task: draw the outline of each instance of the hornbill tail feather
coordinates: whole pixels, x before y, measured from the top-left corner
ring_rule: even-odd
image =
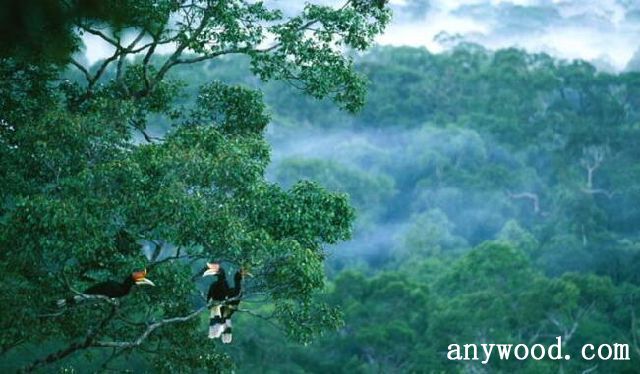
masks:
[[[220,338],[225,328],[225,321],[222,316],[221,307],[222,306],[218,305],[211,308],[210,317],[209,332],[208,337],[211,339]]]
[[[232,324],[231,319],[227,319],[225,323],[225,327],[224,331],[221,336],[221,339],[224,344],[227,344],[231,343],[232,339]]]
[[[210,339],[220,338],[223,333],[225,328],[223,323],[218,323],[214,324],[210,324],[209,331],[209,335],[208,335]]]
[[[223,332],[223,325],[210,325],[209,328],[208,337],[209,339],[213,339],[220,338]]]
[[[231,343],[232,341],[232,334],[230,329],[228,329],[221,335],[221,339],[222,343],[227,344]]]

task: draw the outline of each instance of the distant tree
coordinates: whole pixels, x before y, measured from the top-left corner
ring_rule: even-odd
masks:
[[[508,220],[497,235],[497,239],[511,242],[516,247],[522,250],[530,256],[533,256],[539,245],[536,238],[531,233],[524,229],[514,220]]]
[[[412,224],[406,231],[400,240],[394,253],[406,262],[408,257],[416,260],[422,258],[441,255],[449,251],[459,251],[466,248],[468,245],[464,239],[453,234],[455,225],[449,221],[446,215],[440,209],[434,209],[426,212],[414,215],[411,219]]]
[[[372,219],[384,209],[394,193],[393,179],[382,173],[367,173],[337,162],[313,159],[286,159],[279,166],[277,174],[278,181],[285,186],[290,186],[301,179],[322,183],[328,190],[348,193],[352,203],[357,210],[367,214],[366,219]]]

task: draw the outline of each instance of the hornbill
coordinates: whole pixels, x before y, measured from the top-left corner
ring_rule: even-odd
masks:
[[[210,285],[207,296],[207,302],[210,302],[211,300],[221,302],[225,300],[226,296],[229,292],[229,288],[227,283],[225,270],[218,263],[207,263],[207,268],[203,274],[203,277],[213,275],[217,275],[217,280]],[[208,337],[212,339],[215,338],[219,338],[222,333],[224,326],[224,320],[222,319],[221,306],[218,304],[211,308],[210,317],[210,321]]]
[[[226,279],[226,274],[224,270],[219,264],[215,263],[211,264],[207,263],[208,269],[203,273],[203,277],[210,275],[217,275],[217,279],[209,288],[207,301],[213,300],[222,302],[229,299],[232,299],[223,305],[216,305],[211,310],[210,317],[209,338],[221,338],[222,342],[226,344],[230,343],[232,339],[232,328],[231,317],[240,303],[242,278],[246,275],[251,275],[243,269],[239,269],[234,276],[234,288],[229,286]]]
[[[148,285],[155,286],[155,284],[150,280],[146,278],[147,272],[145,268],[144,270],[131,273],[123,282],[119,282],[110,280],[96,284],[86,289],[81,293],[88,295],[101,295],[113,298],[119,298],[127,295],[134,285]],[[60,299],[56,302],[59,307],[74,303],[83,299],[82,295],[77,295],[64,299]]]
[[[232,339],[232,326],[231,317],[238,308],[242,294],[242,281],[245,275],[250,276],[252,275],[241,267],[234,275],[234,288],[230,288],[228,298],[231,299],[224,308],[223,306],[222,315],[225,319],[225,328],[220,339],[225,343],[230,343]]]

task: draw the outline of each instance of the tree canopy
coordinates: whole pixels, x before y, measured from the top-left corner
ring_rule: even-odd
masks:
[[[171,372],[200,369],[221,370],[233,366],[225,353],[207,340],[203,321],[207,307],[197,278],[204,262],[216,260],[231,266],[249,268],[255,275],[243,297],[273,306],[272,318],[293,337],[305,341],[319,330],[339,323],[337,312],[313,298],[324,287],[324,245],[350,238],[354,213],[345,194],[329,192],[317,183],[299,181],[286,190],[264,179],[271,152],[263,134],[270,119],[259,91],[214,80],[201,83],[195,105],[187,109],[180,100],[182,84],[167,74],[177,66],[199,63],[233,53],[250,57],[251,71],[263,80],[282,80],[313,97],[333,99],[340,107],[354,112],[363,105],[364,85],[345,49],[365,50],[389,20],[389,12],[378,4],[351,0],[338,8],[307,4],[299,15],[288,16],[259,2],[240,1],[105,1],[97,14],[71,9],[67,2],[51,2],[29,6],[28,11],[44,13],[52,6],[60,16],[58,28],[71,31],[56,40],[75,47],[83,34],[91,34],[111,46],[112,55],[89,67],[74,55],[52,56],[17,39],[8,56],[1,59],[0,140],[0,185],[3,193],[0,211],[0,235],[2,283],[1,354],[17,368],[29,371],[51,364],[103,371],[128,356],[137,367]],[[54,300],[80,291],[99,280],[120,279],[139,268],[146,268],[157,287],[136,290],[126,298],[115,300],[97,298],[57,311]],[[172,128],[159,136],[149,133],[149,127],[161,120]],[[157,52],[168,45],[168,54]],[[105,17],[113,7],[118,13]]]
[[[463,45],[438,55],[421,48],[379,47],[357,58],[355,67],[369,78],[368,99],[361,113],[351,118],[331,108],[330,103],[309,101],[278,84],[261,85],[277,124],[271,136],[274,152],[273,177],[286,184],[301,176],[349,193],[358,211],[352,241],[338,246],[330,258],[331,284],[327,302],[344,310],[344,327],[307,347],[283,343],[259,349],[244,366],[246,373],[264,366],[290,371],[319,372],[453,372],[481,370],[492,372],[631,372],[638,357],[638,238],[638,159],[637,73],[606,74],[583,61],[564,61],[515,49],[491,51],[476,45]],[[569,361],[528,361],[452,362],[445,355],[449,343],[497,343],[552,344],[559,335],[573,358]],[[582,344],[629,343],[632,361],[586,361],[579,358]],[[240,350],[263,346],[260,334],[245,337],[233,356],[248,357]],[[209,68],[212,75],[235,70],[229,61]]]

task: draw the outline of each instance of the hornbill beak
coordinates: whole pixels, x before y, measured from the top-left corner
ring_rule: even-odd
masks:
[[[202,276],[204,277],[208,276],[217,275],[219,271],[220,267],[220,265],[216,263],[207,263],[207,269],[203,274]]]
[[[135,282],[138,285],[146,285],[155,286],[155,284],[150,280],[146,278],[143,278]]]
[[[145,268],[143,271],[134,272],[133,274],[133,278],[136,285],[146,285],[155,286],[155,284],[150,280],[146,278],[147,272]]]

